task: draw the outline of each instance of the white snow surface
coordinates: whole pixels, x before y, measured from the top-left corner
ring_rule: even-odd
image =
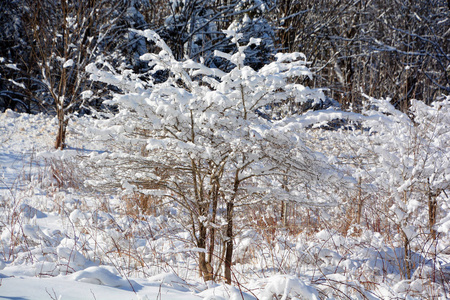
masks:
[[[133,245],[144,260],[155,254],[161,261],[161,265],[145,265],[147,272],[140,271],[141,265],[125,254],[114,252],[110,240],[119,243],[127,231],[127,226],[141,227],[115,212],[120,210],[115,198],[106,203],[95,195],[80,194],[72,187],[62,189],[58,187],[58,173],[54,171],[58,159],[69,159],[78,153],[101,157],[101,142],[88,140],[81,133],[86,131],[79,128],[84,119],[72,119],[69,126],[69,150],[55,152],[52,148],[56,130],[56,120],[47,116],[19,114],[9,110],[0,115],[0,212],[3,216],[0,222],[0,299],[186,299],[231,300],[248,299],[340,299],[336,294],[352,299],[426,299],[432,285],[423,275],[434,271],[421,255],[412,256],[423,267],[416,269],[411,280],[402,280],[395,263],[402,254],[398,249],[387,247],[381,237],[368,233],[349,246],[349,240],[332,231],[322,230],[313,238],[315,242],[288,241],[278,236],[279,242],[274,249],[264,249],[262,244],[256,246],[252,241],[260,237],[250,231],[235,239],[238,243],[236,257],[243,261],[252,250],[256,255],[261,251],[260,265],[270,251],[276,252],[291,265],[301,265],[296,274],[281,274],[281,267],[272,272],[250,271],[251,276],[243,276],[247,267],[244,263],[235,265],[236,274],[246,278],[243,285],[230,286],[225,284],[205,283],[199,278],[192,254],[200,250],[188,247],[180,241],[187,238],[183,233],[178,233],[178,240],[168,241],[161,238],[136,238]],[[148,217],[148,226],[156,228],[167,220],[162,217]],[[450,264],[441,266],[443,280],[450,280]],[[448,230],[450,221],[447,215],[438,231]],[[448,292],[437,289],[439,293],[435,299],[446,299]],[[135,264],[135,271],[125,270],[131,264]],[[339,253],[343,248],[352,250]],[[167,261],[175,263],[170,268]],[[98,207],[110,207],[106,211]],[[156,254],[148,250],[157,249]]]
[[[180,299],[193,300],[202,299],[200,297],[188,292],[181,292],[176,289],[164,287],[142,279],[135,283],[135,291],[132,290],[130,286],[118,286],[102,285],[92,282],[74,281],[74,276],[59,276],[51,278],[22,277],[14,277],[2,278],[2,284],[0,287],[0,299],[55,299],[68,300],[91,299],[119,300],[128,299],[167,299],[176,300]],[[101,271],[98,276],[105,280],[114,282],[115,278],[109,278],[102,276]]]
[[[0,115],[0,201],[13,200],[12,206],[7,207],[17,210],[20,214],[22,224],[5,224],[3,218],[0,224],[0,299],[59,299],[63,300],[90,299],[188,299],[202,299],[193,291],[171,281],[182,281],[173,273],[162,274],[157,278],[132,278],[118,275],[115,269],[90,260],[74,248],[74,240],[61,237],[67,233],[67,221],[75,221],[71,224],[79,224],[73,219],[86,217],[85,213],[77,209],[73,210],[69,218],[64,219],[57,212],[52,210],[52,204],[48,203],[50,195],[40,189],[39,184],[43,185],[42,172],[47,172],[49,152],[59,154],[51,149],[57,121],[43,115],[21,115],[9,110]],[[36,247],[29,246],[29,258],[24,258],[20,252],[14,260],[13,255],[7,251],[13,235],[19,227],[30,244],[45,243]],[[67,205],[76,205],[76,201],[60,192],[59,197],[64,197]],[[30,192],[21,190],[35,185]],[[1,213],[8,214],[3,206]],[[75,138],[72,145],[77,143]],[[72,131],[72,136],[77,135]]]

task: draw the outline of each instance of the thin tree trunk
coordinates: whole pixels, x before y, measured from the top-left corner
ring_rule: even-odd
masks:
[[[214,226],[215,224],[217,214],[217,210],[219,193],[219,185],[217,181],[213,184],[212,193],[212,214],[211,221],[212,225],[210,228],[210,241],[208,253],[207,263],[210,269],[212,275],[214,272],[212,266],[212,259],[214,255],[215,243],[215,235],[216,231]],[[213,275],[213,279],[214,281],[214,277]]]
[[[208,263],[206,259],[206,250],[207,232],[207,228],[203,222],[200,218],[198,218],[199,224],[198,230],[197,247],[205,251],[199,252],[199,264],[200,274],[205,281],[211,281],[213,278],[213,274],[211,266]],[[197,165],[195,161],[191,159],[191,165],[192,179],[193,181],[195,198],[198,211],[198,217],[205,217],[208,211],[208,207],[205,203],[203,195],[203,183],[198,173]],[[191,136],[193,142],[195,139],[195,134],[192,126],[192,131]],[[192,111],[191,113],[191,121],[192,119]],[[195,236],[195,231],[193,233]]]
[[[286,228],[288,224],[288,202],[286,201],[282,201],[281,211],[281,215],[282,223],[283,227]],[[282,187],[287,193],[289,193],[289,189],[287,185],[287,176],[284,176],[283,180]]]
[[[211,266],[208,263],[206,259],[206,253],[204,252],[200,252],[199,255],[199,264],[200,274],[203,278],[205,282],[213,280],[213,274]],[[200,222],[199,229],[199,235],[197,244],[198,248],[202,249],[206,249],[207,228],[201,223]]]
[[[406,279],[411,279],[411,269],[412,271],[411,264],[411,258],[410,245],[410,241],[407,235],[404,230],[400,228],[402,236],[404,249],[404,260],[406,276]],[[407,202],[407,198],[408,200],[407,194],[408,196],[407,191],[403,191],[403,200],[406,205]]]
[[[227,284],[231,284],[231,268],[232,264],[233,246],[233,211],[234,205],[233,201],[229,201],[228,203],[227,201],[227,224],[226,236],[227,238],[226,243],[225,264],[225,268],[224,275]]]
[[[412,272],[411,261],[410,242],[405,232],[402,229],[401,233],[402,232],[404,247],[404,257],[405,271],[406,279],[411,279],[411,270]]]
[[[362,193],[361,182],[361,178],[359,178],[358,183],[358,188],[357,205],[356,220],[356,224],[360,226],[362,213],[363,204]]]
[[[232,279],[231,270],[232,265],[233,247],[233,218],[234,202],[236,198],[240,183],[239,176],[239,171],[241,170],[236,170],[234,182],[233,194],[231,198],[227,203],[226,219],[227,221],[226,238],[227,238],[226,242],[225,259],[225,265],[224,276],[227,284],[231,284]]]
[[[429,226],[430,234],[432,239],[435,240],[437,236],[437,232],[435,228],[434,227],[436,223],[437,219],[437,196],[430,191],[428,193],[428,200],[429,220]]]
[[[55,143],[55,149],[58,149],[63,150],[66,146],[66,131],[68,122],[68,118],[66,121],[65,119],[64,112],[62,108],[58,108],[57,114],[58,122],[58,129],[56,138]]]
[[[288,203],[286,201],[282,201],[281,205],[281,214],[282,224],[284,228],[286,228],[288,224],[287,219]]]

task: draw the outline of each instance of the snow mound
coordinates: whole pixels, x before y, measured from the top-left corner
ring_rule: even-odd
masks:
[[[180,291],[190,291],[186,287],[188,284],[181,278],[175,274],[171,272],[167,272],[169,273],[162,273],[148,278],[148,281],[153,282],[158,282],[167,286],[170,286]]]
[[[72,280],[99,285],[103,285],[112,287],[131,288],[129,287],[135,288],[138,284],[133,281],[129,281],[122,278],[114,274],[110,271],[105,268],[94,266],[96,267],[90,267],[83,270],[70,275]]]
[[[278,275],[270,278],[268,283],[265,288],[262,299],[265,300],[273,300],[274,295],[279,299],[285,300],[299,298],[297,299],[319,300],[319,296],[318,291],[314,288],[306,284],[301,280],[295,276],[285,275]],[[281,298],[278,298],[278,294],[282,296]]]
[[[20,211],[22,212],[23,216],[29,219],[31,219],[35,217],[38,218],[44,218],[47,216],[46,214],[27,204],[22,204],[20,207]]]
[[[226,285],[217,285],[204,291],[198,294],[198,296],[202,296],[204,300],[256,300],[257,298],[236,288],[237,287]]]

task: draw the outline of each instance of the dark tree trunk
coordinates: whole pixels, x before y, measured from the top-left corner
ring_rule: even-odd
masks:
[[[233,246],[233,211],[234,205],[233,201],[229,201],[228,203],[227,201],[227,226],[226,235],[227,239],[226,241],[225,264],[225,269],[224,273],[225,279],[227,284],[231,284],[231,268],[232,264]]]
[[[432,239],[435,240],[437,236],[437,232],[434,226],[436,224],[437,218],[437,196],[430,191],[429,190],[428,196],[428,200],[429,220],[429,226],[430,234]]]
[[[55,143],[55,149],[58,149],[63,150],[66,146],[66,131],[68,123],[68,119],[65,118],[63,109],[58,109],[57,115],[58,119],[58,129],[56,138]]]
[[[204,252],[200,252],[199,255],[199,264],[200,274],[203,278],[205,282],[213,280],[213,271],[211,265],[207,262],[206,257],[206,253]],[[207,229],[202,223],[201,223],[199,227],[199,235],[197,243],[198,248],[202,249],[206,249]]]
[[[359,178],[358,183],[358,188],[357,203],[356,220],[356,224],[360,226],[362,213],[363,205],[362,193],[361,182],[361,178]]]
[[[410,241],[405,232],[402,230],[401,232],[402,234],[404,250],[404,258],[403,258],[405,266],[405,276],[407,280],[411,279],[412,268],[411,257],[410,245]]]
[[[237,196],[237,195],[241,181],[240,182],[239,175],[240,169],[237,169],[235,175],[233,193],[232,197],[227,201],[226,212],[226,217],[227,223],[225,247],[226,245],[225,254],[225,265],[224,276],[227,284],[231,284],[232,278],[231,269],[232,265],[233,247],[233,218],[234,202]]]
[[[215,243],[215,237],[216,231],[214,226],[216,221],[219,192],[219,184],[217,180],[216,182],[214,182],[211,194],[212,200],[212,214],[211,221],[213,225],[210,228],[210,242],[209,246],[207,262],[211,268],[212,270],[212,260],[214,255]]]

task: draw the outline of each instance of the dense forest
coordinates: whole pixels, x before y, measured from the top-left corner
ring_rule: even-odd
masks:
[[[225,70],[230,66],[213,56],[214,50],[229,51],[234,46],[221,30],[233,28],[244,35],[243,39],[260,38],[262,43],[247,51],[246,64],[257,69],[273,60],[276,53],[302,52],[306,55],[315,76],[306,82],[306,86],[326,88],[328,97],[337,101],[346,109],[358,110],[362,102],[362,93],[377,98],[390,98],[394,106],[406,111],[412,99],[419,99],[429,104],[449,91],[449,4],[444,1],[349,1],[241,0],[217,1],[195,0],[175,1],[137,0],[89,1],[14,0],[2,1],[0,18],[1,90],[2,110],[6,107],[32,111],[48,110],[51,105],[56,110],[80,110],[86,106],[99,105],[95,100],[78,100],[85,89],[93,89],[84,69],[87,64],[103,58],[125,70],[129,69],[143,75],[149,67],[139,59],[140,55],[152,50],[152,46],[129,29],[151,29],[158,33],[172,50],[177,59],[189,58],[198,61],[203,58],[206,65]],[[64,109],[55,104],[64,96]],[[96,87],[95,91],[100,92],[103,87]],[[74,62],[70,67],[68,61]]]
[[[42,116],[51,127],[52,150],[34,149],[30,166],[40,159],[43,170],[25,180],[49,197],[88,199],[75,204],[42,208],[36,195],[1,181],[9,193],[1,194],[1,210],[9,211],[1,221],[0,253],[6,263],[26,264],[21,255],[27,252],[39,262],[44,238],[26,233],[20,216],[29,214],[18,199],[35,199],[25,204],[55,212],[70,220],[65,240],[75,240],[69,250],[82,258],[82,266],[73,267],[76,258],[56,252],[50,276],[80,272],[92,262],[115,267],[123,277],[149,276],[170,268],[181,281],[224,283],[239,287],[240,296],[205,296],[209,299],[389,299],[406,297],[448,299],[450,284],[450,1],[292,0],[4,0],[0,2],[0,106],[5,154],[14,137],[8,118],[40,122]],[[47,248],[60,249],[64,239],[51,236],[56,242]],[[273,277],[274,283],[255,281]],[[211,284],[195,290],[209,290]]]

